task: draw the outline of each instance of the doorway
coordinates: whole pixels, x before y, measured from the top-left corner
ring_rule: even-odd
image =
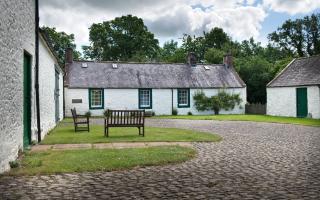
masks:
[[[308,107],[307,92],[307,88],[298,88],[296,89],[297,109],[297,117],[301,117],[302,118],[307,117],[308,113]]]

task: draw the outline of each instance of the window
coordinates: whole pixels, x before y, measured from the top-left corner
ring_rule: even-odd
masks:
[[[190,107],[190,90],[188,89],[178,89],[178,96],[177,94],[178,102],[178,108],[189,107]]]
[[[150,89],[139,89],[139,109],[152,109],[152,90]]]
[[[89,108],[92,109],[104,109],[104,90],[102,89],[89,89]]]

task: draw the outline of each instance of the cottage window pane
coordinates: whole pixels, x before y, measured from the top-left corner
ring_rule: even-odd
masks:
[[[139,96],[140,100],[140,107],[150,107],[151,105],[151,97],[150,90],[140,90]]]
[[[188,102],[189,100],[189,90],[187,89],[179,89],[178,92],[178,104],[182,106],[186,106],[190,103]]]
[[[95,90],[91,90],[91,107],[102,107],[102,90],[98,89],[93,89]]]

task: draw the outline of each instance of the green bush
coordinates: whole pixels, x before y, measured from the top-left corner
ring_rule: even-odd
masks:
[[[222,90],[221,92],[220,90],[216,96],[206,97],[203,91],[197,92],[193,97],[193,98],[195,102],[195,106],[198,111],[213,110],[215,114],[219,114],[220,110],[222,109],[227,110],[234,109],[235,106],[240,104],[242,100],[239,94],[229,94]]]
[[[193,115],[191,111],[190,112],[189,110],[188,115]]]
[[[20,165],[21,164],[17,161],[11,161],[9,162],[10,168],[18,168]]]
[[[91,117],[91,112],[89,111],[85,113],[86,118],[87,117]]]
[[[177,115],[178,113],[177,109],[173,108],[175,109],[172,109],[172,115]]]

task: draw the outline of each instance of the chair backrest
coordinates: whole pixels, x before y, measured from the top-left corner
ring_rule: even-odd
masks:
[[[112,124],[117,125],[115,124],[124,125],[143,125],[145,120],[145,110],[107,110],[107,112],[106,116],[108,124]]]
[[[73,121],[76,122],[77,119],[76,108],[72,108],[74,109],[71,109],[72,117],[73,117]]]

